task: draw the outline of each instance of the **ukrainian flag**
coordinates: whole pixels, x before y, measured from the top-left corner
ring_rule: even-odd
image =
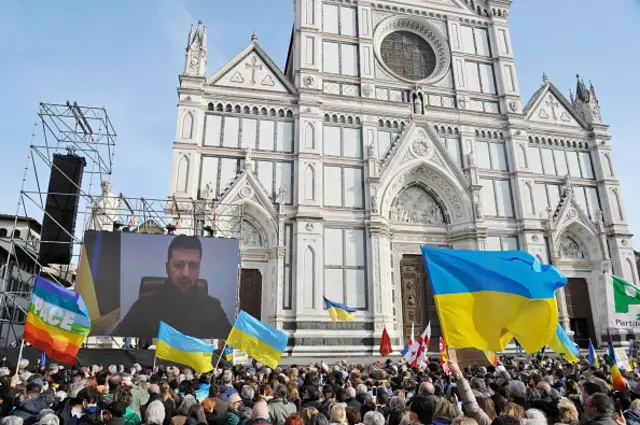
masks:
[[[283,332],[264,324],[247,313],[241,310],[226,341],[227,345],[237,349],[269,367],[275,369],[279,363],[281,356],[287,345],[288,341],[288,336]]]
[[[601,367],[600,366],[598,357],[595,351],[595,349],[592,343],[591,339],[589,339],[589,350],[588,359],[590,366],[597,368]]]
[[[474,348],[484,351],[502,352],[515,336],[527,353],[535,353],[550,342],[557,330],[558,314],[555,291],[566,284],[567,280],[555,267],[541,264],[530,254],[519,251],[491,252],[443,249],[423,246],[422,250],[432,287],[443,335],[450,348]]]
[[[345,305],[328,300],[326,297],[323,297],[324,301],[324,305],[325,309],[329,312],[331,318],[334,323],[338,321],[351,321],[355,320],[356,310]]]
[[[555,353],[560,355],[567,361],[572,364],[578,363],[579,359],[580,350],[567,334],[563,327],[559,323],[557,326],[556,334],[548,345]]]
[[[203,341],[196,338],[185,335],[161,321],[159,331],[158,340],[156,344],[156,357],[162,359],[176,363],[186,365],[201,373],[209,372],[213,369],[212,362],[212,356],[215,349],[214,345],[207,344]]]

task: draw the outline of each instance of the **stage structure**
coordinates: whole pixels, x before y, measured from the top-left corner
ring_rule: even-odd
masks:
[[[62,104],[40,103],[32,134],[17,205],[15,223],[5,237],[0,237],[0,244],[8,253],[8,261],[0,266],[0,348],[12,344],[21,337],[35,276],[39,274],[65,287],[74,287],[83,237],[85,230],[94,230],[162,234],[184,233],[205,236],[242,239],[243,205],[224,205],[215,199],[205,200],[132,198],[120,193],[112,193],[111,177],[114,165],[116,133],[105,108],[78,105],[75,101]],[[41,231],[15,232],[20,217],[30,217],[43,224]],[[88,339],[88,346],[110,347],[122,345],[109,337]]]

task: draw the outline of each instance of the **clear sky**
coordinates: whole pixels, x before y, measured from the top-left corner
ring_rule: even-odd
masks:
[[[183,69],[184,53],[189,25],[202,19],[208,27],[209,76],[248,44],[253,30],[257,31],[260,43],[280,67],[284,67],[292,25],[292,0],[120,0],[81,2],[74,0],[0,0],[0,96],[0,140],[2,164],[0,171],[0,213],[14,213],[39,101],[64,102],[68,100],[91,106],[106,106],[118,136],[113,190],[131,197],[164,198],[168,195],[172,145],[176,130],[177,76]],[[633,170],[639,168],[640,146],[637,123],[640,118],[640,2],[633,0],[515,0],[510,19],[511,31],[517,63],[519,83],[524,104],[540,85],[543,71],[547,73],[556,86],[566,94],[575,87],[575,73],[593,81],[598,94],[604,119],[611,127],[617,176],[621,180],[626,213],[635,237],[635,248],[640,248],[640,194],[638,177]]]

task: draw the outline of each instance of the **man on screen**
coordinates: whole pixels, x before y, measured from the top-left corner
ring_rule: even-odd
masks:
[[[172,240],[168,248],[166,271],[168,276],[163,286],[150,294],[141,296],[132,306],[124,318],[111,334],[118,336],[126,335],[152,338],[157,336],[160,322],[163,321],[186,335],[201,338],[226,338],[231,329],[231,325],[218,299],[210,296],[202,289],[196,285],[199,277],[202,254],[202,246],[200,240],[193,236],[179,235]]]

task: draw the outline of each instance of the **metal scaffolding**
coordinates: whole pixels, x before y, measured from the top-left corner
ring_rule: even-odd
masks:
[[[110,180],[114,161],[116,133],[105,108],[81,106],[74,102],[63,104],[40,103],[33,131],[18,200],[13,228],[8,231],[6,237],[0,236],[0,249],[6,251],[7,261],[0,264],[0,347],[5,347],[21,338],[35,276],[39,275],[66,287],[74,286],[84,232],[102,206],[101,219],[104,225],[98,230],[160,234],[181,234],[242,239],[244,209],[242,205],[221,204],[216,199],[200,200],[181,198],[150,199],[129,197],[122,193],[116,195],[103,193],[102,182]],[[83,157],[86,162],[80,185],[76,185],[78,192],[78,210],[75,229],[69,233],[46,212],[49,181],[54,166],[53,159],[55,154],[73,154]],[[67,264],[40,264],[38,258],[39,247],[44,243],[61,243],[42,239],[40,227],[46,214],[60,230],[70,237],[71,261]],[[15,232],[23,222],[29,223],[28,231]],[[67,194],[56,194],[60,196],[72,196]],[[71,182],[73,177],[65,175]]]
[[[17,205],[13,229],[0,239],[0,246],[6,253],[6,260],[0,269],[1,284],[0,289],[0,345],[7,345],[21,337],[23,325],[35,276],[41,274],[63,286],[73,285],[77,261],[66,264],[39,264],[37,253],[42,242],[56,243],[60,242],[41,240],[40,227],[44,217],[50,175],[54,166],[53,159],[55,154],[74,154],[85,158],[86,164],[82,177],[81,187],[78,186],[78,218],[72,235],[65,230],[49,215],[53,222],[70,237],[73,248],[80,243],[88,211],[93,201],[96,187],[100,191],[100,181],[111,175],[115,150],[116,133],[104,107],[83,106],[68,101],[64,104],[40,103],[33,130]],[[28,224],[26,232],[16,230],[25,220]],[[72,182],[71,176],[66,176]]]

